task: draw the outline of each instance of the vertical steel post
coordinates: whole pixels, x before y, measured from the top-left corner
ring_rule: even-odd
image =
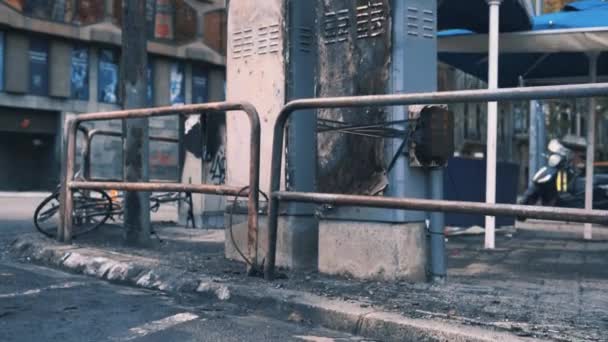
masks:
[[[587,127],[587,142],[585,170],[585,209],[591,210],[593,206],[593,182],[594,174],[593,165],[595,153],[596,113],[596,103],[595,98],[589,98],[589,109]],[[597,83],[597,64],[599,53],[593,52],[588,54],[590,83]],[[584,240],[592,240],[592,224],[587,222],[584,226]]]
[[[445,224],[445,214],[442,212],[431,212],[429,216],[430,220],[429,232],[430,236],[431,264],[431,281],[441,283],[445,282],[447,275],[445,244],[444,232]],[[430,180],[431,190],[430,188],[431,199],[436,200],[443,200],[444,194],[443,180],[444,176],[444,168],[435,168],[430,171],[431,181]]]
[[[121,86],[123,105],[125,109],[141,108],[146,106],[147,100],[147,37],[145,13],[145,1],[131,0],[123,0],[122,48],[121,65]],[[138,118],[123,120],[123,129],[124,141],[123,146],[124,180],[132,182],[149,181],[148,163],[149,157],[149,130],[147,118]],[[124,200],[124,224],[126,232],[126,243],[134,245],[146,245],[150,239],[150,227],[149,192],[126,192]]]
[[[68,187],[68,183],[74,179],[74,169],[76,149],[76,141],[77,127],[78,125],[75,119],[69,119],[66,124],[67,129],[64,130],[64,146],[63,177],[61,184],[60,195],[60,219],[58,227],[57,238],[59,242],[71,243],[72,237],[72,222],[73,200],[73,191]]]
[[[497,122],[498,102],[488,102],[487,137],[486,174],[486,203],[493,204],[496,198],[496,174],[497,128]],[[488,89],[498,89],[498,70],[499,48],[499,11],[502,0],[488,0],[489,8],[489,21],[490,25],[489,34],[489,52]],[[495,216],[486,216],[485,221],[485,248],[490,249],[495,248]]]

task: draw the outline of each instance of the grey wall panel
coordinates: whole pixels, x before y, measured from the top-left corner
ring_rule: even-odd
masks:
[[[29,42],[28,38],[24,35],[13,32],[7,32],[6,36],[5,57],[5,91],[15,93],[25,93],[28,91],[29,81],[29,60],[28,56]]]
[[[49,59],[50,61],[50,79],[49,96],[56,97],[67,98],[70,96],[71,56],[71,46],[66,42],[58,41],[51,42],[49,51],[50,55]]]

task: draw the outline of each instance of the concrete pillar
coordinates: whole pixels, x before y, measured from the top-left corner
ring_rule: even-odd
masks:
[[[255,0],[245,0],[229,3],[228,28],[227,76],[227,101],[248,100],[257,108],[261,121],[261,169],[260,190],[269,190],[270,160],[273,126],[281,108],[289,99],[313,95],[314,86],[312,82],[314,59],[310,59],[313,52],[314,10],[312,2],[300,0],[296,1],[274,0],[261,1]],[[280,219],[277,265],[295,268],[317,268],[317,223],[310,206],[291,206]],[[292,121],[288,136],[288,149],[297,151],[287,153],[287,181],[284,173],[281,178],[282,187],[313,191],[314,173],[314,132],[315,120],[314,116],[303,114]],[[227,117],[227,141],[226,146],[227,184],[243,186],[248,185],[249,141],[249,123],[241,113],[229,113]],[[235,249],[235,245],[242,251],[246,251],[246,226],[244,214],[240,213],[231,221],[236,244],[232,243],[231,235],[227,235],[226,256],[233,259],[241,259]],[[260,222],[258,251],[259,255],[265,255],[267,228],[263,217]],[[286,32],[286,27],[301,40],[298,44]],[[305,68],[306,74],[300,74]]]
[[[71,55],[72,49],[71,45],[63,41],[56,40],[51,42],[49,52],[49,59],[51,67],[49,69],[49,95],[53,97],[68,98],[70,97],[71,83]]]

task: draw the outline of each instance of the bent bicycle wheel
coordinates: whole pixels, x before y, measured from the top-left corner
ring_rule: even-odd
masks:
[[[34,224],[37,230],[47,237],[54,238],[57,234],[57,228],[59,224],[59,209],[60,205],[59,198],[59,192],[54,192],[40,203],[36,209],[34,215]]]
[[[84,191],[78,190],[73,192],[72,233],[72,237],[76,237],[92,231],[105,223],[112,213],[112,200],[104,191],[96,190],[90,190]],[[43,234],[49,237],[53,238],[57,236],[57,228],[59,224],[59,193],[55,192],[44,200],[38,207],[35,212],[34,221],[36,228]]]

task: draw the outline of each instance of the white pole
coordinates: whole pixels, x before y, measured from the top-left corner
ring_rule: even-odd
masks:
[[[535,7],[535,15],[541,15],[543,10],[543,0],[536,0]]]
[[[496,171],[497,137],[497,124],[498,102],[488,102],[487,134],[486,177],[486,203],[491,204],[495,203],[496,195]],[[488,89],[498,89],[498,70],[499,48],[499,10],[502,0],[488,0],[490,17],[489,22],[489,52]],[[495,216],[485,216],[485,249],[495,249]]]
[[[593,178],[594,172],[593,168],[595,149],[596,115],[596,102],[594,97],[589,100],[589,108],[587,128],[587,138],[585,186],[585,209],[590,210],[593,206]],[[597,83],[597,62],[599,54],[596,51],[588,54],[589,64],[589,69],[590,83]],[[584,240],[592,240],[592,224],[586,223],[584,226]]]

